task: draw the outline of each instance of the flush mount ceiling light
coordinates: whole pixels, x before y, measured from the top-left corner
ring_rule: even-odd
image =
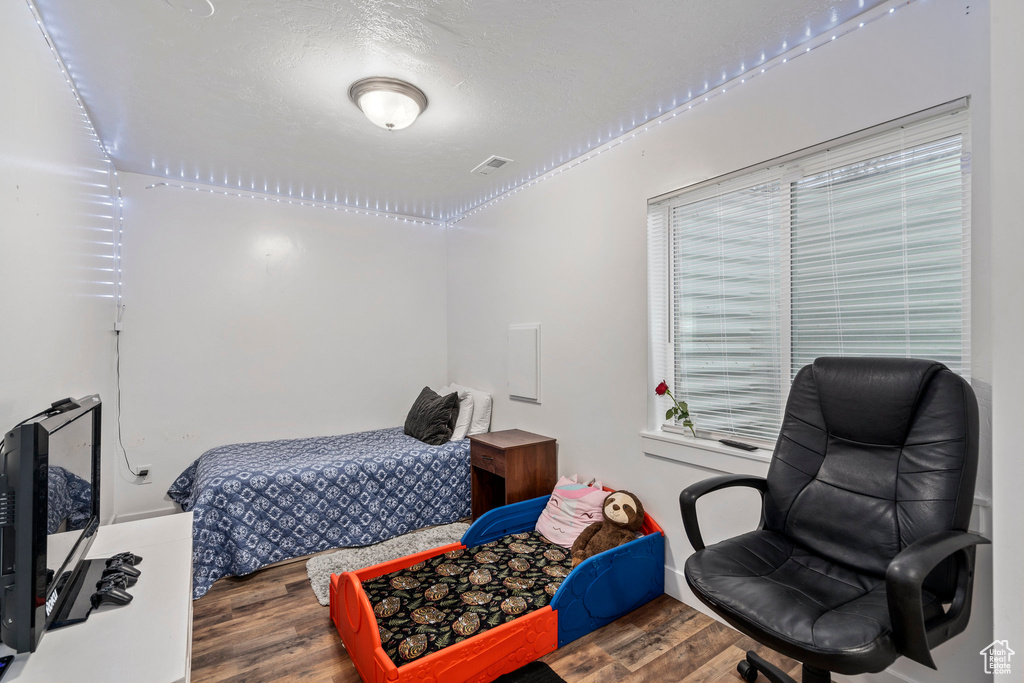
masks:
[[[373,124],[389,130],[398,130],[410,126],[427,106],[428,102],[424,93],[416,87],[401,80],[384,77],[370,77],[354,82],[349,90],[349,97]]]

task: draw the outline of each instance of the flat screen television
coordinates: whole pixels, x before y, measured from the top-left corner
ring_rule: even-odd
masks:
[[[70,614],[84,582],[83,560],[99,526],[101,402],[97,394],[75,400],[64,399],[12,428],[4,437],[0,481],[0,641],[19,652],[34,651],[46,629],[84,619],[87,613]]]

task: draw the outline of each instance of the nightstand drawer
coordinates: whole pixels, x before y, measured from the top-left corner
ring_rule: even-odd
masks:
[[[483,469],[499,476],[504,477],[506,472],[505,465],[505,451],[490,447],[480,443],[473,443],[471,446],[471,465]]]

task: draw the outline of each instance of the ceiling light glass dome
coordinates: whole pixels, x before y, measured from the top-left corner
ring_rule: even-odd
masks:
[[[424,93],[413,85],[397,79],[382,77],[371,77],[354,82],[349,90],[349,97],[373,124],[389,130],[399,130],[410,126],[427,106],[427,99]]]

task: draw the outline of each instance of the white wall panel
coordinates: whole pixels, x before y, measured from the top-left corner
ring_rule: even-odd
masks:
[[[1024,231],[1021,227],[1024,204],[1021,163],[1024,158],[1024,135],[1021,124],[1021,113],[1024,108],[1021,67],[1024,62],[1024,45],[1020,37],[1024,27],[1024,3],[999,1],[993,3],[992,18],[992,155],[992,287],[993,385],[992,389],[993,465],[993,542],[995,607],[993,639],[1007,640],[1017,655],[1010,658],[1011,671],[995,677],[998,682],[1022,681],[1024,669],[1024,551],[1021,541],[1021,520],[1024,516],[1021,489],[1024,484],[1024,459],[1021,455],[1020,426],[1024,403],[1024,365],[1021,352],[1024,329],[1021,295],[1024,290],[1024,270],[1021,266],[1021,257],[1024,252]]]
[[[677,578],[691,549],[682,531],[677,500],[680,489],[713,473],[704,468],[643,454],[638,433],[655,422],[648,408],[653,389],[647,379],[646,206],[647,198],[970,94],[974,132],[973,377],[985,404],[991,379],[988,301],[990,268],[987,169],[988,152],[988,16],[986,3],[918,2],[773,70],[572,169],[494,205],[455,225],[449,234],[449,380],[490,390],[494,395],[493,429],[521,428],[558,438],[560,473],[593,477],[635,492],[666,531],[669,573]],[[893,677],[916,681],[985,680],[977,652],[992,639],[991,551],[982,548],[974,615],[969,633],[939,649],[940,673],[904,660],[891,669]],[[506,360],[502,350],[508,324],[530,319],[544,324],[544,403],[537,405],[509,400],[503,389]],[[708,538],[721,538],[758,523],[753,500],[737,505],[717,500],[707,502],[706,531]],[[990,433],[983,435],[979,490],[991,492]],[[683,597],[680,581],[670,581],[668,589]],[[699,425],[700,405],[690,405]]]
[[[118,514],[126,517],[174,508],[164,492],[180,471],[209,448],[227,443],[336,434],[403,424],[408,409],[423,386],[444,384],[446,376],[445,248],[442,228],[324,209],[169,187],[149,175],[121,174],[125,197],[124,282],[125,311],[121,339],[124,442],[133,465],[152,465],[153,485],[136,485],[121,463],[118,479]]]
[[[112,423],[113,305],[111,174],[89,126],[25,1],[0,3],[0,430],[4,431],[58,399],[99,393],[104,402],[103,480],[113,472]],[[101,514],[105,521],[113,514],[113,487],[103,487],[101,494]]]

